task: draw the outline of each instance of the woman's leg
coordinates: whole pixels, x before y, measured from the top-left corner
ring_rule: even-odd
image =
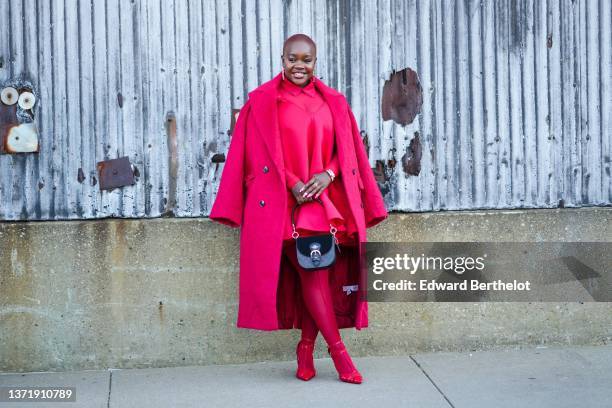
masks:
[[[301,332],[301,339],[297,346],[296,351],[298,367],[296,372],[296,376],[301,379],[307,381],[316,375],[316,371],[314,365],[314,350],[315,342],[318,332],[318,328],[307,309],[305,308],[302,315]]]
[[[310,342],[314,342],[318,334],[319,330],[315,322],[309,312],[307,307],[305,307],[302,312],[301,329],[301,339]],[[298,266],[296,260],[294,263],[295,255],[295,243],[293,239],[283,242],[283,250],[286,256],[295,268]]]
[[[317,326],[330,348],[330,354],[334,361],[335,366],[340,375],[340,380],[355,383],[361,383],[362,379],[360,373],[356,370],[348,353],[341,339],[334,312],[332,297],[328,279],[329,269],[324,269],[313,271],[307,271],[300,267],[295,254],[295,248],[287,247],[289,257],[292,263],[299,273],[302,289],[302,294],[305,305]]]
[[[332,344],[340,340],[340,336],[334,313],[332,300],[328,282],[328,269],[323,269],[315,271],[307,271],[300,267],[295,252],[295,246],[287,245],[284,248],[289,259],[299,274],[300,278],[303,299],[311,321],[305,318],[307,332],[302,334],[312,334],[312,323],[316,326],[323,336],[328,344]],[[307,317],[305,312],[303,317]]]
[[[315,341],[318,334],[319,330],[314,320],[306,307],[303,311],[302,319],[301,332],[301,339],[306,341],[313,342]]]
[[[314,365],[314,347],[317,335],[318,335],[318,327],[308,311],[307,307],[304,307],[302,311],[301,328],[301,339],[296,348],[297,364],[296,377],[307,382],[317,374]],[[283,249],[289,261],[293,263],[289,252],[294,244],[293,240],[287,242],[285,242]],[[294,246],[292,251],[295,251]]]
[[[328,281],[329,269],[323,269],[315,271],[308,271],[298,267],[302,289],[302,295],[305,304],[316,325],[329,346],[341,340],[334,312],[332,299]]]

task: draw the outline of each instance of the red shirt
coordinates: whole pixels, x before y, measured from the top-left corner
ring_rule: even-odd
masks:
[[[279,88],[278,107],[279,125],[283,149],[288,198],[287,219],[285,224],[284,239],[291,240],[292,229],[291,222],[291,211],[296,202],[291,189],[299,181],[306,183],[316,174],[331,168],[336,177],[322,193],[319,197],[324,205],[315,201],[303,203],[295,211],[296,230],[304,236],[329,232],[331,222],[338,230],[337,237],[342,244],[352,240],[357,229],[352,218],[340,178],[337,155],[335,151],[333,118],[327,103],[317,90],[312,80],[303,88],[283,78]]]

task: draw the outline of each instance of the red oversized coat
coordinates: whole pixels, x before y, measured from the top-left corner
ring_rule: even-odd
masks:
[[[233,227],[240,227],[240,245],[239,300],[237,327],[265,330],[300,328],[303,305],[299,289],[298,274],[282,254],[283,234],[287,202],[286,184],[281,139],[278,123],[277,97],[281,73],[250,92],[248,100],[241,109],[233,132],[217,195],[209,216],[211,220]],[[341,175],[333,182],[341,182],[347,195],[353,217],[358,229],[359,242],[367,242],[366,229],[380,223],[388,216],[380,190],[374,177],[356,121],[345,97],[316,78],[315,85],[329,105],[334,120],[335,140]],[[360,244],[353,248],[345,246],[330,274],[330,282],[338,328],[353,327],[360,329],[368,326],[368,303],[359,295],[366,285],[365,255]]]

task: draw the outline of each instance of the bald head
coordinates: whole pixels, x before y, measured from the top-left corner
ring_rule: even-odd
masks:
[[[304,34],[294,34],[285,40],[283,47],[283,53],[281,60],[283,66],[284,76],[290,81],[299,86],[306,86],[310,81],[313,76],[316,62],[316,46],[313,40],[308,36]]]
[[[301,45],[306,45],[312,48],[313,57],[316,57],[316,45],[314,41],[306,34],[299,33],[291,36],[286,39],[283,45],[283,55],[287,54],[289,48],[294,45],[298,46]]]

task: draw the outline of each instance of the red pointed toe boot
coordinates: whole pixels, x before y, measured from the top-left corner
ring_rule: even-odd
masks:
[[[314,349],[314,341],[305,339],[302,339],[298,344],[296,350],[297,359],[297,363],[298,367],[296,373],[296,377],[302,380],[307,381],[311,379],[316,375],[316,371],[314,367],[314,361],[313,357]]]
[[[332,359],[335,367],[338,372],[340,381],[356,384],[361,384],[363,380],[361,375],[354,365],[351,358],[342,341],[337,342],[328,347],[328,352]]]

